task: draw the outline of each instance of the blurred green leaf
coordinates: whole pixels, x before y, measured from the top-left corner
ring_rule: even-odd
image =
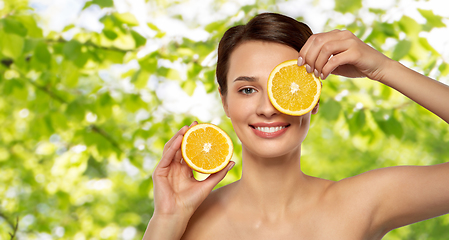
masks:
[[[103,29],[103,33],[108,39],[113,40],[117,38],[118,37],[117,33],[114,32],[114,31],[106,29]]]
[[[136,43],[132,35],[130,34],[120,34],[113,42],[113,46],[119,49],[124,50],[130,50],[135,48],[136,47]]]
[[[22,37],[25,37],[27,33],[27,28],[20,22],[14,19],[10,18],[3,18],[5,19],[1,19],[4,29],[5,33],[17,34],[18,35]]]
[[[195,76],[196,78],[202,69],[203,69],[202,66],[197,63],[190,63],[188,67],[187,79],[188,78],[190,80],[194,80]]]
[[[324,102],[322,101],[321,100],[319,109],[320,115],[321,115],[326,119],[330,121],[335,121],[338,117],[342,109],[340,103],[332,99],[330,99]]]
[[[107,165],[105,161],[99,161],[94,158],[91,156],[90,156],[87,163],[87,167],[83,174],[84,175],[88,176],[90,178],[103,178],[107,177]]]
[[[406,55],[407,55],[412,45],[411,41],[403,40],[401,41],[399,41],[395,48],[393,52],[392,59],[397,60],[397,61],[401,59]]]
[[[365,127],[366,123],[366,116],[364,111],[362,110],[358,110],[360,111],[355,111],[352,115],[352,116],[347,117],[348,126],[351,134],[352,135],[360,134],[363,128]]]
[[[128,13],[115,13],[113,14],[115,17],[117,19],[122,23],[126,24],[130,26],[138,26],[139,24],[136,18],[132,14],[127,12]]]
[[[84,120],[85,116],[85,109],[83,104],[78,101],[74,101],[68,104],[65,114],[66,113],[69,117],[73,118],[73,121],[80,122],[81,122]]]
[[[430,10],[418,9],[418,10],[423,17],[427,20],[427,22],[430,26],[439,28],[440,27],[446,27],[446,23],[445,25],[442,20],[443,18],[440,16],[434,14],[432,10]]]
[[[445,76],[449,74],[449,65],[446,63],[442,63],[439,67],[439,71],[440,71],[442,76]]]
[[[113,7],[114,6],[113,1],[114,0],[92,0],[92,4],[96,4],[102,8],[111,7]],[[87,6],[87,3],[86,4]]]
[[[351,13],[355,12],[361,8],[362,6],[362,1],[360,0],[335,0],[335,11],[346,13],[351,12]]]
[[[184,81],[181,85],[182,89],[190,96],[192,96],[196,87],[196,82],[192,80],[187,80],[189,81]]]
[[[63,52],[66,58],[70,60],[74,60],[78,58],[78,57],[81,53],[81,47],[82,47],[81,43],[75,40],[72,40],[66,43],[65,44],[63,48]]]
[[[132,37],[134,38],[136,48],[138,48],[145,45],[146,43],[146,39],[141,35],[137,32],[133,30],[131,30]]]
[[[133,84],[134,82],[135,87],[139,89],[144,88],[147,84],[148,80],[150,76],[150,73],[144,70],[138,70],[134,75],[131,81]]]
[[[9,57],[13,59],[16,59],[21,56],[24,46],[24,39],[20,36],[16,34],[7,33],[0,30],[0,46],[2,46],[1,51],[1,52],[4,56]]]
[[[412,18],[405,15],[398,21],[400,29],[410,37],[414,37],[413,38],[417,37],[422,28],[420,24],[419,24]]]
[[[34,53],[37,59],[41,62],[47,64],[49,64],[51,60],[51,55],[47,48],[47,46],[45,43],[41,42],[36,46]]]
[[[38,26],[34,17],[35,16],[29,15],[16,15],[15,14],[14,19],[18,21],[26,28],[26,32],[29,37],[36,38],[41,38],[43,37],[43,33],[42,29]]]
[[[404,131],[401,124],[400,123],[395,117],[390,115],[387,119],[380,117],[375,118],[377,124],[382,131],[388,136],[394,136],[399,139],[401,139],[404,133]]]

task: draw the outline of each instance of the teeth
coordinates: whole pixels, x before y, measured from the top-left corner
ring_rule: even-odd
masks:
[[[285,128],[285,126],[281,126],[279,127],[256,127],[256,129],[263,132],[270,133],[276,132],[280,130]]]

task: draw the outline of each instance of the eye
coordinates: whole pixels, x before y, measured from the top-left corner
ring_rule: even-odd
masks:
[[[257,91],[253,88],[251,88],[247,87],[249,88],[244,88],[239,90],[239,92],[240,92],[246,95],[249,95]]]

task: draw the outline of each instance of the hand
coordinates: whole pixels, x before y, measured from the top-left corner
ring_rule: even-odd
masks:
[[[223,179],[227,172],[234,166],[234,162],[231,162],[221,171],[211,175],[203,181],[198,181],[194,178],[192,170],[182,159],[181,144],[183,136],[189,128],[185,126],[174,135],[172,139],[168,141],[164,147],[162,158],[153,173],[154,195],[154,200],[155,208],[154,215],[167,217],[185,218],[189,219],[204,200],[218,183]],[[191,126],[197,124],[195,121]]]
[[[334,30],[329,32],[316,34],[311,36],[301,50],[299,54],[298,65],[302,65],[306,63],[307,72],[314,72],[316,76],[325,79],[330,73],[352,78],[359,77],[367,77],[374,80],[381,81],[384,76],[387,67],[391,59],[374,49],[362,41],[349,31]]]

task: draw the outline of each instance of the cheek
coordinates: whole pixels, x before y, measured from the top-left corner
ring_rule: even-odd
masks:
[[[251,115],[255,113],[255,105],[253,101],[252,103],[252,100],[248,98],[239,98],[237,97],[232,99],[228,99],[228,111],[232,122],[247,120]]]

